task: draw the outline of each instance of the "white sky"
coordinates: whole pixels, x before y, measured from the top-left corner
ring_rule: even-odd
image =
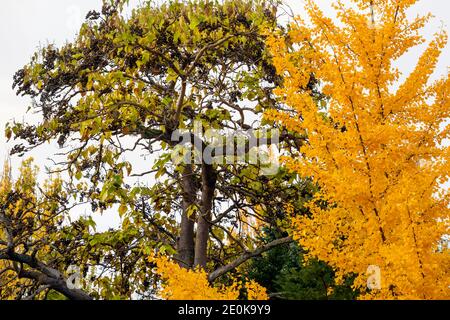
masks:
[[[0,51],[0,160],[4,159],[12,145],[6,143],[3,132],[6,123],[12,119],[21,120],[31,102],[26,98],[17,97],[11,88],[13,74],[30,60],[31,55],[36,51],[40,44],[53,43],[60,46],[66,41],[73,39],[85,16],[89,10],[101,8],[102,0],[15,0],[13,1],[2,1],[0,16],[0,43],[2,47]],[[413,16],[430,12],[435,16],[431,24],[425,28],[424,34],[428,39],[441,28],[448,30],[450,22],[450,0],[422,0],[409,12]],[[398,63],[400,68],[406,74],[412,70],[423,46],[412,50]],[[39,165],[50,165],[47,158],[52,156],[58,150],[50,146],[40,148],[32,153]],[[443,53],[434,77],[445,74],[449,65],[450,45],[447,45]],[[285,2],[291,6],[296,14],[302,13],[303,0],[288,0]],[[319,4],[327,14],[332,15],[331,0],[319,0]],[[14,157],[12,161],[13,167],[17,168],[19,159]],[[132,5],[138,4],[140,0],[130,0]]]

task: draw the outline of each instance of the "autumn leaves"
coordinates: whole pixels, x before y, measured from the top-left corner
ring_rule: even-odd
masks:
[[[412,47],[425,41],[418,33],[429,17],[418,17],[411,21],[407,19],[407,9],[416,1],[352,1],[357,10],[336,1],[337,23],[326,17],[314,1],[307,1],[308,24],[300,20],[290,25],[289,41],[272,35],[270,43],[278,73],[284,75],[284,85],[276,92],[295,113],[271,111],[266,114],[268,118],[279,122],[296,132],[308,134],[308,142],[300,150],[301,156],[284,158],[287,167],[303,176],[312,177],[320,186],[320,191],[308,205],[312,216],[299,216],[294,219],[294,236],[311,256],[318,257],[333,266],[340,276],[350,273],[358,274],[353,287],[363,291],[362,298],[436,299],[449,297],[450,259],[448,247],[438,246],[449,229],[448,190],[441,184],[449,178],[448,154],[449,146],[441,143],[443,138],[448,138],[448,131],[441,129],[450,112],[448,74],[431,84],[429,80],[448,37],[443,31],[437,34],[418,61],[414,70],[403,83],[398,83],[400,73],[392,64]],[[381,268],[382,290],[366,290],[366,271],[368,265],[377,265]],[[311,72],[319,80],[327,102],[325,107],[317,103],[307,86]]]
[[[262,1],[199,1],[141,5],[127,19],[119,8],[105,2],[102,14],[90,13],[76,40],[58,49],[48,46],[33,57],[31,62],[16,74],[14,84],[19,93],[35,99],[34,110],[43,117],[38,124],[13,123],[7,128],[6,137],[23,139],[12,151],[18,154],[55,140],[66,150],[56,170],[68,173],[73,188],[66,192],[59,178],[50,187],[65,197],[69,194],[90,204],[93,210],[117,209],[123,220],[121,228],[97,233],[91,219],[80,219],[63,228],[51,228],[51,221],[43,218],[50,211],[59,217],[71,215],[66,207],[61,214],[53,205],[64,199],[56,197],[46,205],[40,203],[34,220],[49,229],[31,236],[42,239],[26,249],[16,236],[8,240],[1,232],[0,253],[7,251],[41,259],[38,264],[24,264],[23,270],[8,269],[8,277],[19,277],[29,271],[27,280],[15,282],[14,286],[27,286],[27,290],[7,290],[2,296],[21,298],[29,296],[44,297],[52,290],[73,298],[128,299],[133,297],[179,299],[265,299],[273,294],[283,298],[283,292],[269,292],[248,275],[252,260],[275,248],[304,255],[300,261],[322,261],[331,285],[354,279],[352,289],[361,299],[436,299],[449,297],[450,255],[444,236],[449,233],[449,193],[442,185],[448,181],[450,148],[445,142],[450,136],[450,115],[448,74],[433,82],[430,78],[448,37],[444,31],[435,35],[404,82],[399,82],[401,71],[395,68],[395,62],[414,46],[426,42],[419,34],[430,17],[407,18],[407,10],[417,1],[405,0],[370,0],[335,1],[336,21],[322,13],[319,1],[306,0],[307,19],[296,18],[287,26],[279,25],[274,4]],[[269,175],[262,175],[263,161],[176,161],[171,155],[179,146],[180,131],[190,139],[196,132],[196,123],[201,123],[199,148],[202,152],[215,146],[205,136],[213,131],[216,141],[225,137],[227,130],[235,131],[275,129],[283,165]],[[84,274],[93,276],[92,287],[85,285],[82,291],[72,292],[48,282],[41,289],[38,282],[48,270],[64,270],[76,260]],[[368,270],[377,270],[381,281],[375,286],[367,286]],[[316,272],[305,273],[305,285],[317,285]],[[330,298],[333,288],[325,284],[325,292],[315,296]],[[6,196],[11,188],[4,179],[0,196]],[[37,202],[35,183],[26,193]],[[46,238],[53,239],[61,245],[48,247]],[[129,177],[137,177],[146,183],[133,184]],[[21,221],[7,231],[16,233]],[[242,148],[246,160],[251,148]],[[285,245],[297,242],[296,251]],[[145,159],[140,163],[132,163],[134,158]],[[19,190],[31,182],[24,180]],[[137,171],[144,161],[145,170]]]

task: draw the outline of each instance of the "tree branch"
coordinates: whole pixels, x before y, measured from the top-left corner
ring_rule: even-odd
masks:
[[[281,238],[273,241],[251,252],[247,252],[242,255],[235,260],[228,264],[217,269],[209,274],[208,281],[212,282],[219,277],[234,269],[240,265],[248,260],[261,254],[277,246],[293,242],[293,239],[290,237],[284,237],[286,238]]]
[[[211,43],[202,48],[197,54],[193,62],[189,68],[186,73],[187,77],[194,70],[197,65],[198,62],[204,54],[205,54],[207,50],[212,49],[218,46],[219,46],[232,38],[236,36],[237,35],[231,34],[213,43]]]
[[[30,256],[13,252],[6,253],[0,253],[0,260],[8,260],[25,264],[38,271],[30,270],[20,270],[17,275],[21,278],[25,278],[37,281],[40,285],[49,286],[49,288],[53,289],[63,294],[71,300],[92,300],[92,297],[83,291],[78,289],[69,289],[65,277],[57,270],[52,268]]]
[[[177,102],[176,106],[175,123],[176,127],[178,127],[182,109],[183,109],[185,96],[186,95],[187,83],[185,79],[182,79],[180,95]],[[175,129],[177,128],[172,128]]]

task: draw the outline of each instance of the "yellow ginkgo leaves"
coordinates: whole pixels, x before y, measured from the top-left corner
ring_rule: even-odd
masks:
[[[449,177],[449,145],[441,142],[450,137],[448,121],[450,114],[448,74],[433,83],[429,81],[448,36],[443,32],[436,34],[419,60],[414,70],[403,83],[398,83],[400,73],[394,66],[394,62],[413,46],[425,41],[418,33],[429,17],[419,17],[411,21],[406,18],[406,11],[415,1],[361,1],[351,1],[357,6],[347,7],[339,0],[335,4],[339,23],[326,17],[314,1],[306,1],[309,23],[299,19],[291,25],[288,41],[281,37],[271,36],[269,40],[278,73],[285,78],[277,93],[292,110],[288,113],[273,111],[267,113],[266,118],[282,123],[288,129],[308,136],[308,142],[301,148],[298,156],[287,158],[285,162],[290,169],[304,176],[312,177],[320,186],[320,191],[308,205],[312,215],[299,217],[294,220],[294,236],[311,256],[317,257],[333,266],[339,277],[351,273],[357,274],[354,286],[363,292],[362,298],[434,299],[450,297],[450,252],[443,239],[449,232],[450,213],[448,188],[442,185]],[[366,270],[373,265],[380,268],[381,289],[368,290]],[[309,86],[312,73],[319,84],[317,88],[324,94],[319,100]]]
[[[248,281],[244,284],[236,281],[231,285],[227,286],[223,285],[214,288],[209,282],[207,273],[202,269],[195,270],[182,268],[176,263],[172,261],[166,256],[158,256],[156,257],[149,257],[150,261],[155,262],[157,266],[155,272],[159,275],[163,281],[162,286],[158,293],[161,298],[171,300],[235,300],[239,298],[243,286],[247,293],[247,299],[252,300],[264,300],[268,299],[266,290],[254,281]]]

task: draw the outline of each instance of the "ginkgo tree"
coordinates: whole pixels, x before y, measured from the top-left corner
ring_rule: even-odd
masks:
[[[444,238],[449,232],[450,213],[448,188],[450,149],[448,142],[450,128],[448,121],[450,113],[448,73],[432,82],[431,78],[441,52],[447,42],[447,33],[438,31],[429,42],[411,72],[404,75],[395,63],[413,47],[426,42],[420,32],[430,19],[429,15],[408,19],[408,9],[415,4],[415,0],[354,0],[347,4],[336,0],[333,7],[337,14],[337,21],[326,16],[315,1],[306,1],[307,19],[298,18],[291,24],[288,38],[273,34],[269,41],[277,72],[285,78],[277,93],[291,110],[284,112],[273,110],[266,113],[267,118],[281,123],[291,130],[307,135],[307,140],[298,153],[285,158],[285,163],[291,170],[310,177],[319,184],[320,190],[308,204],[311,214],[293,219],[293,234],[311,257],[317,257],[330,264],[340,276],[350,273],[357,274],[354,286],[364,292],[362,298],[434,299],[450,298],[450,254]],[[371,265],[380,269],[381,287],[367,288],[367,279],[375,275],[365,274]],[[316,78],[326,99],[320,103],[311,93],[310,80]]]

